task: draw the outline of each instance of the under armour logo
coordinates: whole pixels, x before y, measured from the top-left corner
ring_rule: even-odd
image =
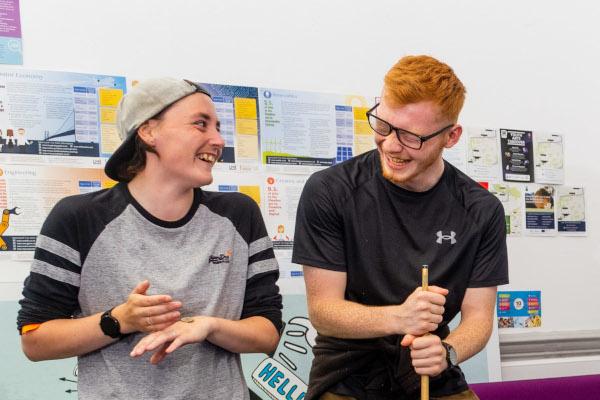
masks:
[[[458,241],[455,238],[456,234],[454,231],[450,231],[450,235],[444,235],[442,231],[438,231],[436,234],[437,236],[437,240],[435,241],[439,244],[442,244],[444,240],[450,240],[450,244],[453,245]]]

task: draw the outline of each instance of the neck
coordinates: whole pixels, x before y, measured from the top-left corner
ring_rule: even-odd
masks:
[[[138,203],[148,212],[155,217],[164,221],[176,221],[184,217],[188,212],[192,206],[194,195],[194,189],[189,187],[183,188],[175,183],[155,178],[157,177],[141,171],[128,184],[128,188],[131,194]]]

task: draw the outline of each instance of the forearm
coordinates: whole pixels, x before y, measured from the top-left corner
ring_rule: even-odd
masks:
[[[219,318],[212,318],[211,321],[212,326],[209,334],[206,339],[213,344],[235,353],[270,353],[274,351],[277,346],[279,339],[279,334],[272,322],[263,317],[258,316],[255,316],[236,321]]]
[[[443,340],[453,346],[457,353],[459,363],[462,363],[476,354],[484,348],[490,337],[492,330],[493,316],[483,316],[480,318],[473,318],[466,320],[462,320],[456,329],[450,333],[448,337]]]
[[[368,306],[342,299],[326,299],[317,301],[312,301],[309,308],[310,321],[320,334],[333,337],[349,339],[363,339],[380,337],[403,332],[402,325],[402,317],[396,312],[391,312],[394,307],[397,311],[401,311],[401,306]]]
[[[88,317],[72,319],[58,319],[45,322],[36,329],[22,335],[21,340],[23,351],[28,358],[33,361],[37,361],[67,358],[82,355],[98,349],[116,341],[103,333],[99,325],[101,312]]]

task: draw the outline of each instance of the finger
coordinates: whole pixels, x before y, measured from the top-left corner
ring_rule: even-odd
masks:
[[[442,348],[441,343],[438,337],[434,335],[426,335],[421,337],[416,338],[413,340],[411,348],[415,351],[417,351],[425,349],[429,351],[427,354],[437,354],[442,355]]]
[[[434,314],[442,316],[445,310],[445,309],[443,306],[434,304],[431,304],[430,307],[430,311],[433,315]]]
[[[410,334],[406,334],[403,338],[401,342],[401,346],[411,346],[411,345],[415,339],[415,336],[414,336]]]
[[[178,348],[185,344],[181,338],[182,337],[178,337],[166,348],[165,352],[168,354],[172,353],[174,351]]]
[[[419,375],[423,376],[424,375],[430,376],[431,377],[439,375],[442,371],[437,367],[426,367],[424,368],[415,368],[415,372]]]
[[[146,321],[145,321],[148,326],[152,326],[155,331],[157,329],[152,325],[162,324],[171,322],[171,323],[175,322],[179,320],[181,315],[179,311],[174,311],[167,314],[163,314],[155,316],[149,317],[145,317]]]
[[[165,343],[151,356],[150,361],[151,363],[156,365],[157,364],[163,360],[166,356],[165,350],[169,344],[170,343]]]
[[[155,338],[152,334],[145,337],[141,340],[138,343],[131,352],[130,355],[133,357],[137,357],[143,354],[146,350],[147,343],[151,342]]]
[[[449,290],[441,287],[435,286],[428,286],[428,291],[431,292],[445,296],[449,293]]]
[[[156,332],[161,331],[171,326],[179,320],[175,320],[175,321],[168,322],[160,324],[157,324],[149,326],[147,332]]]
[[[158,332],[155,337],[153,341],[146,346],[146,351],[153,351],[157,349],[164,344],[169,342],[173,339],[172,335],[167,334],[164,332]]]
[[[132,291],[131,293],[134,294],[140,294],[144,295],[149,287],[150,285],[149,281],[148,280],[144,280],[136,285],[136,286]]]
[[[144,307],[143,313],[147,316],[155,316],[169,313],[174,310],[181,308],[182,304],[180,301],[173,301],[166,303],[162,303],[158,305]]]
[[[444,305],[446,301],[446,297],[443,295],[438,293],[432,292],[424,292],[419,295],[420,299],[428,302],[435,305],[442,306]]]
[[[167,295],[153,295],[149,296],[136,294],[132,294],[131,298],[134,304],[139,307],[149,307],[171,302],[172,300],[171,296]]]

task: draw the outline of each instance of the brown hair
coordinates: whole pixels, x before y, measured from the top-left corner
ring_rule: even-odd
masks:
[[[419,56],[406,56],[402,58],[389,70],[384,79],[384,85],[383,98],[393,106],[399,106],[424,101],[431,101],[440,107],[441,116],[452,122],[456,122],[465,100],[466,89],[450,67],[430,56],[421,55]]]
[[[146,162],[146,152],[151,152],[156,154],[156,150],[145,142],[135,133],[134,153],[128,161],[120,165],[117,172],[118,176],[121,181],[128,182],[132,180],[137,174],[145,168]]]

